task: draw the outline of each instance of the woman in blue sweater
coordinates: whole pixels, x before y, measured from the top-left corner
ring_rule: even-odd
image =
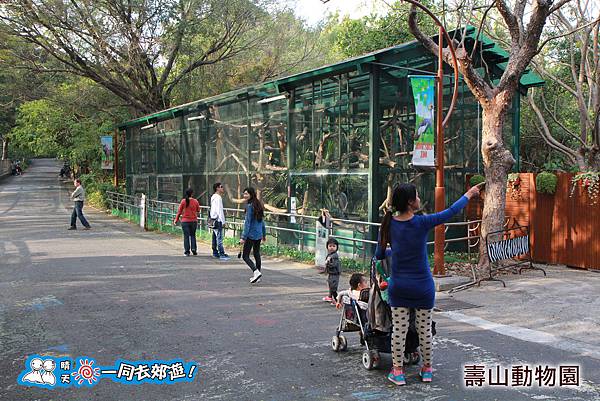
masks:
[[[376,254],[377,259],[384,259],[387,245],[391,244],[392,256],[392,264],[388,290],[390,306],[392,310],[393,330],[392,347],[393,367],[387,379],[398,385],[406,384],[403,368],[403,354],[409,323],[409,308],[416,308],[416,320],[423,362],[420,374],[423,382],[432,381],[432,344],[431,325],[435,296],[435,288],[427,256],[427,233],[436,226],[444,223],[463,209],[467,204],[470,198],[479,194],[479,187],[473,187],[449,208],[441,212],[428,215],[414,215],[420,207],[420,199],[414,184],[401,184],[394,189],[391,206],[396,215],[395,217],[389,209],[382,222]]]
[[[244,190],[243,197],[247,201],[246,212],[243,231],[240,241],[243,246],[242,256],[247,265],[252,269],[253,275],[250,279],[251,284],[259,281],[262,275],[261,270],[261,261],[260,250],[261,240],[265,241],[266,233],[266,228],[263,220],[264,214],[264,207],[261,201],[257,198],[255,188],[249,187]],[[253,250],[255,262],[250,259],[250,251]]]

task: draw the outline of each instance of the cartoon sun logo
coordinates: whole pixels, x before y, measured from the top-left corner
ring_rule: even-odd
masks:
[[[75,381],[80,385],[85,381],[87,381],[89,385],[95,384],[100,376],[100,368],[93,367],[94,361],[86,359],[79,359],[79,367],[77,372],[72,373]]]

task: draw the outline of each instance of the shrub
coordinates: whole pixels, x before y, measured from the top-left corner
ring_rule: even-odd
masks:
[[[30,163],[30,160],[26,158],[25,158],[21,161],[20,165],[22,170],[24,170],[28,168]]]
[[[485,177],[481,175],[477,174],[476,174],[471,177],[469,182],[471,187],[472,187],[485,181]]]
[[[123,192],[121,188],[115,188],[109,177],[103,177],[91,172],[90,174],[82,174],[79,178],[86,191],[88,202],[92,205],[99,208],[104,208],[108,205],[106,194],[107,191],[119,192]]]
[[[96,175],[92,173],[90,174],[83,174],[78,177],[80,179],[83,186],[86,190],[87,193],[95,192],[97,191],[98,179],[97,175]]]
[[[550,172],[540,172],[536,177],[536,188],[537,192],[544,194],[553,194],[556,192],[557,180],[557,176]]]
[[[361,259],[343,258],[341,258],[342,271],[346,271],[367,272],[369,267],[367,262],[366,266]]]
[[[103,209],[107,207],[107,203],[105,198],[102,193],[101,193],[97,191],[92,191],[94,192],[88,192],[86,198],[87,202],[91,205],[95,207]]]

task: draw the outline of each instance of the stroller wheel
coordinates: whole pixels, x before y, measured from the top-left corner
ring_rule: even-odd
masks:
[[[408,352],[404,354],[404,361],[405,365],[410,365],[417,364],[420,360],[420,353],[417,351],[413,352]]]
[[[333,336],[331,342],[331,344],[333,351],[338,352],[340,349],[340,337],[336,336]]]
[[[373,361],[373,368],[377,369],[379,367],[381,360],[381,358],[379,352],[375,350],[371,350]]]
[[[347,349],[347,341],[345,337],[343,336],[339,336],[339,351],[346,351]]]
[[[362,355],[362,361],[363,365],[367,370],[371,370],[378,367],[379,365],[380,360],[380,356],[378,352],[373,350],[368,350],[370,351],[364,351]]]

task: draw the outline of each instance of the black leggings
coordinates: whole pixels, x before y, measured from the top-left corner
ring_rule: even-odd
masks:
[[[260,251],[261,239],[254,240],[247,238],[244,243],[242,257],[245,262],[254,272],[256,270],[261,271],[261,260]],[[256,262],[254,263],[249,257],[251,249],[253,249],[253,255]]]

